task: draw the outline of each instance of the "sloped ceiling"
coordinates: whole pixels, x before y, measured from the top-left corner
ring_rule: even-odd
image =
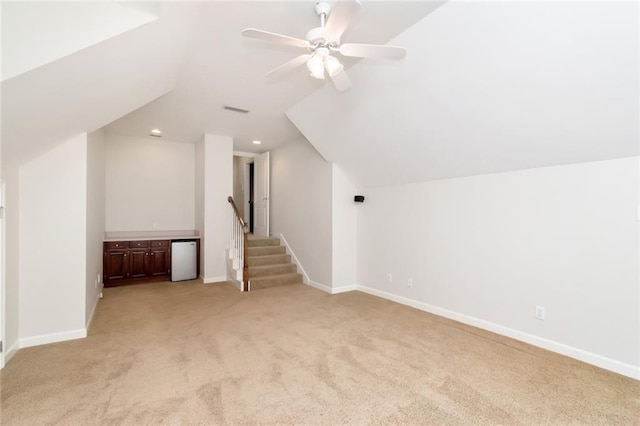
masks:
[[[2,82],[2,162],[20,164],[48,150],[76,134],[93,131],[170,91],[173,87],[183,63],[185,49],[191,36],[190,23],[196,15],[196,7],[174,3],[162,4],[159,18],[147,24],[54,60]],[[15,41],[3,39],[3,48]],[[10,19],[10,15],[3,13],[3,19]]]
[[[279,46],[266,42],[244,38],[240,34],[244,28],[257,28],[304,39],[309,30],[320,25],[314,9],[315,1],[258,2],[254,1],[216,1],[201,3],[198,13],[199,19],[193,23],[195,37],[189,48],[180,77],[170,93],[106,126],[108,132],[146,137],[152,128],[161,128],[164,138],[175,141],[194,142],[204,133],[222,134],[233,137],[235,149],[239,151],[263,152],[301,137],[299,130],[286,118],[285,111],[311,93],[325,86],[333,90],[332,83],[311,79],[304,65],[278,81],[269,82],[263,77],[267,72],[305,52],[290,46]],[[442,1],[405,2],[401,1],[382,2],[364,0],[361,9],[343,36],[344,41],[384,44],[442,4]],[[251,111],[246,115],[222,110],[223,104]],[[358,62],[344,59],[347,69]],[[257,138],[264,143],[258,147],[251,143]]]
[[[144,7],[145,5],[121,2],[33,2],[3,1],[2,6],[2,18],[1,32],[3,40],[11,41],[2,45],[2,68],[1,77],[3,81],[41,66],[53,61],[157,19],[160,7]]]
[[[288,111],[289,118],[327,160],[340,164],[360,187],[411,182],[638,155],[639,4],[635,2],[448,2],[389,43],[405,46],[409,54],[401,64],[383,64],[365,60],[349,71],[355,86],[349,92],[339,94],[325,87],[309,96]]]
[[[148,137],[151,128],[161,128],[164,139],[181,142],[194,142],[205,133],[221,134],[233,137],[236,151],[264,152],[288,141],[302,138],[299,131],[286,117],[285,111],[315,90],[332,83],[310,79],[306,68],[302,67],[280,81],[268,83],[263,76],[270,70],[302,53],[296,49],[243,38],[240,33],[243,28],[254,27],[303,38],[309,30],[320,24],[312,1],[283,1],[111,2],[65,2],[53,1],[3,7],[3,22],[8,23],[2,42],[2,52],[9,78],[2,82],[3,159],[21,163],[78,133],[103,127],[109,133]],[[365,0],[361,10],[343,36],[343,40],[384,44],[442,4],[441,0],[417,2],[382,2]],[[222,110],[223,104],[251,110],[250,114],[242,115]],[[344,60],[346,68],[356,65],[357,60]],[[252,145],[254,139],[263,140],[262,146]]]
[[[145,137],[154,126],[162,129],[167,140],[192,142],[205,132],[233,136],[236,151],[263,152],[304,135],[327,160],[340,164],[358,186],[392,184],[638,155],[638,2],[449,1],[383,2],[362,0],[362,8],[343,37],[344,42],[387,43],[406,47],[408,54],[402,61],[344,60],[353,84],[351,91],[338,93],[330,83],[311,79],[303,66],[281,81],[266,83],[263,74],[301,53],[296,50],[240,37],[241,28],[253,27],[304,38],[307,31],[318,24],[312,1],[288,2],[250,1],[174,2],[135,3],[137,14],[150,22],[98,43],[92,37],[78,41],[79,50],[2,81],[2,159],[22,163],[78,133],[104,128],[109,132]],[[221,110],[224,104],[252,110],[250,114],[238,115]],[[251,144],[252,139],[264,140],[260,147]],[[2,40],[3,51],[12,40]]]

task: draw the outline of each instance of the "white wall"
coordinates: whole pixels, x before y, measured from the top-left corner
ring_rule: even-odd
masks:
[[[284,145],[271,152],[271,180],[270,221],[271,233],[282,234],[309,276],[311,283],[326,288],[332,285],[332,168],[304,138]]]
[[[19,279],[19,330],[21,347],[86,336],[85,314],[87,227],[86,217],[87,209],[87,135],[82,134],[62,144],[43,155],[21,166],[19,173],[20,183],[19,201],[20,205]]]
[[[107,133],[105,145],[106,180],[106,231],[187,230],[194,230],[195,187],[194,176],[195,148],[193,144],[126,136]]]
[[[103,252],[102,248],[105,228],[105,164],[104,133],[101,129],[88,135],[87,148],[87,195],[86,218],[87,222],[86,237],[86,296],[85,321],[87,328],[94,313],[103,285],[102,281],[103,263]]]
[[[342,168],[334,163],[332,167],[332,282],[332,292],[351,289],[357,284],[357,222],[359,203],[354,203],[354,197],[357,193],[357,190]]]
[[[359,210],[358,245],[358,283],[381,295],[410,303],[443,315],[509,335],[640,379],[640,345],[637,220],[638,158],[622,159],[369,189],[365,190],[366,200]],[[535,305],[546,307],[546,321],[534,319]],[[393,283],[387,281],[387,273],[393,274]],[[413,279],[413,288],[406,286],[409,278]]]
[[[204,231],[202,235],[201,249],[203,249],[203,279],[205,283],[226,281],[226,255],[225,251],[228,246],[231,215],[231,207],[226,199],[233,193],[233,141],[231,137],[206,134],[204,138],[204,183],[203,187],[204,195]]]

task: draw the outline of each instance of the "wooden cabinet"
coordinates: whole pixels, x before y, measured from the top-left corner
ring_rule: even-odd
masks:
[[[104,242],[104,283],[106,287],[150,281],[154,280],[169,279],[171,266],[170,240],[146,240],[142,241],[128,241]]]
[[[105,284],[109,281],[123,280],[127,278],[129,269],[128,258],[128,244],[125,242],[106,242],[104,245],[104,266],[103,264],[104,275],[103,280]]]
[[[170,241],[164,240],[158,240],[156,241],[151,241],[151,246],[149,252],[149,259],[148,274],[154,277],[166,275],[170,275],[171,258],[170,253]]]

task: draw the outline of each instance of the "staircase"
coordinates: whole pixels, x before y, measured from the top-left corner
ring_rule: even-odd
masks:
[[[291,257],[287,254],[284,246],[280,245],[280,240],[276,237],[269,237],[267,238],[250,236],[248,240],[247,253],[247,259],[249,270],[250,290],[255,290],[293,284],[302,284],[302,275],[298,273],[296,265],[291,263]]]

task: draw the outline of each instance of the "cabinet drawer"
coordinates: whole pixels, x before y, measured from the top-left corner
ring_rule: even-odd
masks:
[[[170,240],[151,240],[150,243],[151,243],[151,247],[169,247],[170,245]]]
[[[117,242],[105,242],[105,248],[108,249],[117,249],[128,248],[129,246],[129,242],[127,241],[119,241]]]
[[[130,241],[129,243],[129,247],[132,248],[148,248],[149,246],[149,241]]]

